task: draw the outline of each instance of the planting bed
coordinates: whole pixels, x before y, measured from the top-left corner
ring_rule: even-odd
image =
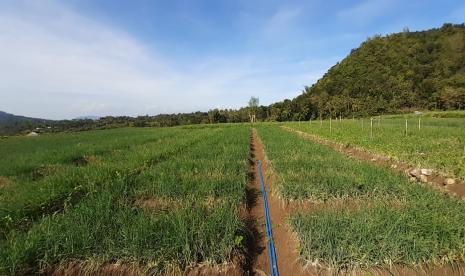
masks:
[[[360,147],[374,153],[381,154],[391,158],[405,162],[414,167],[431,168],[446,176],[465,180],[465,118],[444,118],[409,116],[385,116],[380,118],[375,117],[371,123],[371,118],[338,120],[313,121],[286,123],[285,126],[350,146]],[[407,120],[407,133],[405,126]]]
[[[258,135],[262,139],[267,156],[270,160],[274,177],[274,189],[283,199],[285,204],[295,204],[295,200],[302,204],[311,206],[302,211],[291,212],[289,222],[300,240],[300,253],[303,259],[318,267],[337,271],[346,270],[384,268],[389,269],[395,266],[427,266],[433,264],[437,266],[464,261],[465,237],[465,202],[451,197],[425,186],[412,183],[403,175],[367,162],[354,160],[325,146],[308,141],[275,125],[263,125],[258,128]]]
[[[167,129],[125,130],[129,136],[143,133],[139,143],[129,144],[123,147],[118,143],[104,150],[96,161],[85,166],[66,165],[32,183],[19,178],[1,190],[0,214],[2,221],[2,230],[0,240],[0,270],[2,274],[27,274],[31,273],[69,270],[76,273],[114,269],[113,262],[118,261],[121,272],[133,267],[137,271],[165,273],[181,273],[185,271],[204,271],[210,267],[214,271],[239,271],[246,229],[238,214],[245,195],[249,130],[243,126],[224,128],[173,128]],[[144,208],[139,202],[155,200],[173,203],[176,208]],[[49,136],[35,137],[38,149]],[[39,163],[64,161],[43,158]],[[34,141],[26,141],[29,148],[34,148]],[[90,146],[89,151],[96,155],[97,150]],[[4,177],[12,177],[6,172]],[[20,185],[30,185],[26,189]]]

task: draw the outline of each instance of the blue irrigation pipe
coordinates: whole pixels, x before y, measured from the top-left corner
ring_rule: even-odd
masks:
[[[267,239],[270,268],[271,276],[279,276],[275,247],[272,232],[271,221],[269,213],[268,203],[267,198],[266,191],[263,179],[261,161],[257,161],[259,177],[262,191],[262,196],[264,204],[265,217],[266,227]]]

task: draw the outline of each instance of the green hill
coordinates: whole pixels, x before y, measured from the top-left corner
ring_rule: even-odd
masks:
[[[465,107],[465,24],[458,25],[444,24],[441,28],[415,32],[408,31],[384,36],[375,36],[362,43],[360,47],[354,50],[343,60],[334,66],[314,85],[306,88],[303,94],[292,100],[279,103],[272,106],[279,109],[288,108],[292,118],[281,119],[307,119],[311,117],[319,117],[320,113],[324,117],[332,116],[369,115],[396,112],[403,110],[422,109],[459,109]]]

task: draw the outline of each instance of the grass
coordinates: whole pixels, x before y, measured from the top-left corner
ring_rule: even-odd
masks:
[[[408,182],[407,178],[389,169],[349,158],[327,147],[304,139],[296,134],[285,131],[275,124],[269,124],[258,127],[258,134],[263,142],[267,157],[271,160],[275,178],[274,186],[284,199],[309,199],[323,201],[326,208],[320,208],[301,213],[292,213],[289,220],[300,241],[300,253],[304,260],[335,269],[336,271],[402,265],[411,266],[429,264],[441,265],[465,260],[465,202],[450,197],[428,187]],[[348,204],[345,208],[333,208],[333,199],[343,198],[348,202],[357,202],[357,208]]]
[[[329,127],[330,122],[326,119],[321,126],[319,121],[285,123],[286,126],[344,144],[358,147],[402,161],[416,167],[431,168],[447,176],[465,179],[465,118],[438,118],[441,114],[445,117],[451,116],[442,113],[432,114],[427,113],[421,119],[420,131],[418,127],[418,116],[409,115],[381,117],[379,125],[376,117],[373,121],[373,138],[370,133],[370,118],[338,121],[332,120],[331,125],[331,132]],[[405,119],[408,123],[408,132],[405,134]]]
[[[246,164],[248,153],[248,127],[239,126],[224,128],[180,128],[158,129],[147,142],[114,152],[104,153],[97,163],[81,166],[75,166],[43,178],[37,183],[39,196],[35,197],[25,189],[15,195],[15,200],[1,206],[2,216],[8,216],[7,229],[0,240],[0,272],[4,274],[33,273],[55,267],[73,260],[102,263],[117,260],[124,262],[137,262],[140,266],[160,272],[176,266],[181,272],[186,266],[201,262],[219,263],[230,262],[234,256],[241,256],[243,249],[243,236],[247,234],[244,226],[238,215],[238,211],[245,196]],[[176,208],[160,211],[139,207],[135,203],[140,197],[149,198],[165,197],[184,202]],[[59,190],[58,195],[68,195],[77,189],[81,191],[80,196],[69,205],[65,199],[57,211],[52,213],[40,208],[63,197],[46,196],[55,189]],[[9,198],[16,190],[12,188],[2,192],[3,198]],[[29,199],[34,199],[33,209],[39,214],[31,218]],[[216,199],[213,206],[205,205],[205,200],[212,197]],[[25,228],[23,219],[30,220]]]
[[[353,211],[348,210],[344,211],[325,210],[312,215],[306,214],[297,214],[292,216],[290,222],[300,239],[301,243],[301,254],[308,260],[317,261],[336,269],[344,269],[386,267],[393,265],[421,265],[426,263],[440,265],[465,260],[465,227],[465,207],[463,203],[435,195],[426,196],[409,200],[407,205],[400,208],[395,208],[381,204],[371,208]]]
[[[272,185],[285,200],[296,199],[324,200],[354,196],[376,197],[380,198],[390,195],[405,195],[412,189],[410,185],[405,185],[405,177],[400,174],[396,174],[374,165],[349,158],[325,146],[309,142],[296,136],[296,134],[285,131],[274,125],[260,126],[257,131],[264,145],[267,156],[271,161],[277,176]]]
[[[46,134],[38,137],[10,137],[6,139],[0,140],[0,174],[4,176],[15,176],[23,174],[30,174],[36,169],[46,165],[55,164],[72,163],[81,159],[86,156],[104,154],[113,150],[126,149],[132,146],[145,143],[157,139],[164,139],[164,134],[169,135],[170,131],[156,129],[142,128],[123,128],[121,129],[97,130],[73,133]]]

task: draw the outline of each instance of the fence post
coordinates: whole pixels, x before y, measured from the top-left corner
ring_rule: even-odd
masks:
[[[405,119],[405,134],[407,137],[408,133],[408,121],[409,120]]]
[[[418,122],[418,129],[420,132],[421,128],[421,117],[419,117]]]
[[[371,117],[370,122],[370,139],[373,139],[373,117]]]

